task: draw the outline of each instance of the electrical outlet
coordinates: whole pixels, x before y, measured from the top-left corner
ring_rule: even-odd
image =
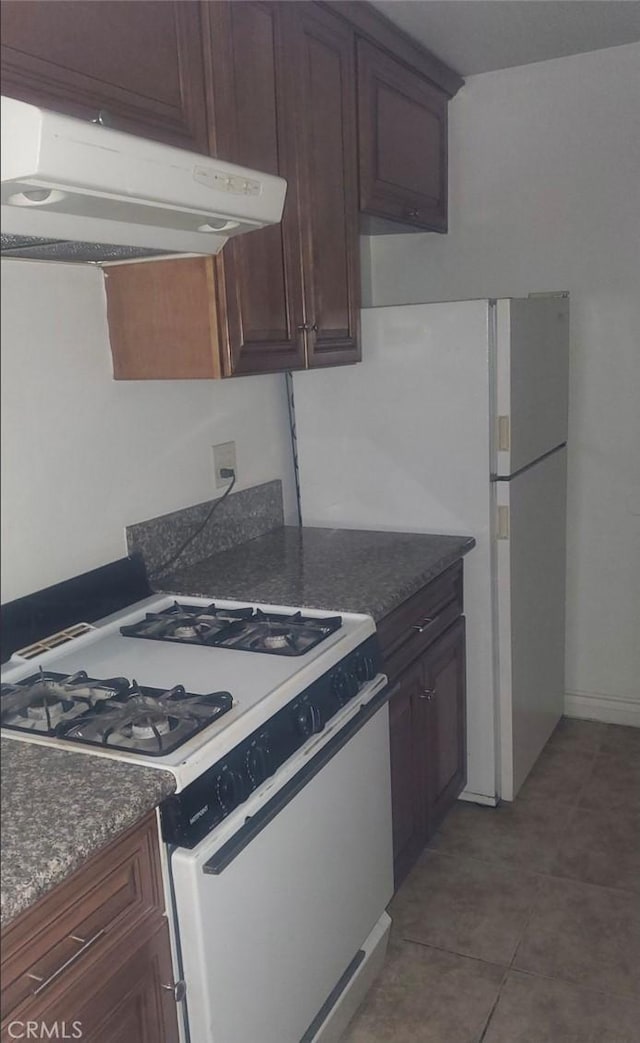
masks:
[[[229,485],[232,479],[221,475],[221,471],[225,469],[233,470],[237,477],[236,460],[236,447],[235,442],[231,441],[212,446],[213,452],[215,480],[216,488],[221,488]]]

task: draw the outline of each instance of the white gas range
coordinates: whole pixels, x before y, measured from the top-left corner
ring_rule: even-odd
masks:
[[[169,904],[174,917],[176,976],[187,984],[181,1034],[192,1043],[295,1043],[338,1039],[384,956],[390,922],[383,910],[392,894],[391,828],[386,677],[381,673],[374,622],[367,616],[180,597],[153,595],[79,630],[79,636],[47,648],[43,642],[12,657],[1,670],[3,736],[170,770],[176,779],[176,792],[160,809]]]

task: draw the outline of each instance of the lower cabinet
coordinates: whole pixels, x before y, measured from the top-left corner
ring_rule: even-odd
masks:
[[[163,903],[156,820],[153,813],[94,856],[70,877],[11,922],[3,932],[2,961],[2,1020],[0,1034],[2,1043],[21,1038],[79,1038],[88,1043],[177,1043],[179,1039],[169,934]]]
[[[74,1025],[81,1039],[99,1043],[178,1043],[175,1001],[172,988],[166,986],[172,981],[172,973],[168,929],[165,923],[143,932],[138,945],[132,947],[119,959],[107,958],[97,965],[42,1015],[40,1020],[48,1025],[64,1023],[71,1038]]]
[[[420,640],[426,628],[423,624],[413,624],[406,644],[415,644],[413,657],[410,649],[403,648],[405,665],[399,672],[393,668],[399,652],[388,660],[387,670],[395,691],[390,702],[390,736],[394,866],[395,883],[398,887],[464,787],[466,778],[465,619],[459,615],[440,635],[425,646]],[[437,615],[427,617],[428,626],[438,619]]]
[[[400,675],[397,690],[390,702],[390,736],[394,875],[397,887],[417,858],[427,840],[426,756],[428,747],[427,722],[424,689],[425,688],[423,661],[419,660]]]
[[[465,619],[461,617],[429,650],[424,657],[425,696],[427,721],[426,780],[425,792],[427,805],[427,838],[433,834],[466,783]]]

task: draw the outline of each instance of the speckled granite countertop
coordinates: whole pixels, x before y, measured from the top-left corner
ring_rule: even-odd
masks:
[[[132,765],[105,758],[65,752],[40,745],[3,738],[0,744],[2,792],[1,911],[0,921],[3,926],[69,875],[97,851],[156,806],[175,789],[175,780],[169,772]]]
[[[366,612],[378,621],[476,545],[473,537],[285,526],[226,551],[214,555],[159,580],[157,586],[167,592],[331,610]]]

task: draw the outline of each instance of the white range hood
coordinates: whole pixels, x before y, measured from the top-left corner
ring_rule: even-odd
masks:
[[[134,248],[134,252],[217,254],[228,238],[281,221],[286,188],[284,179],[38,108],[11,98],[1,97],[1,214],[3,241],[10,243],[23,237]]]

